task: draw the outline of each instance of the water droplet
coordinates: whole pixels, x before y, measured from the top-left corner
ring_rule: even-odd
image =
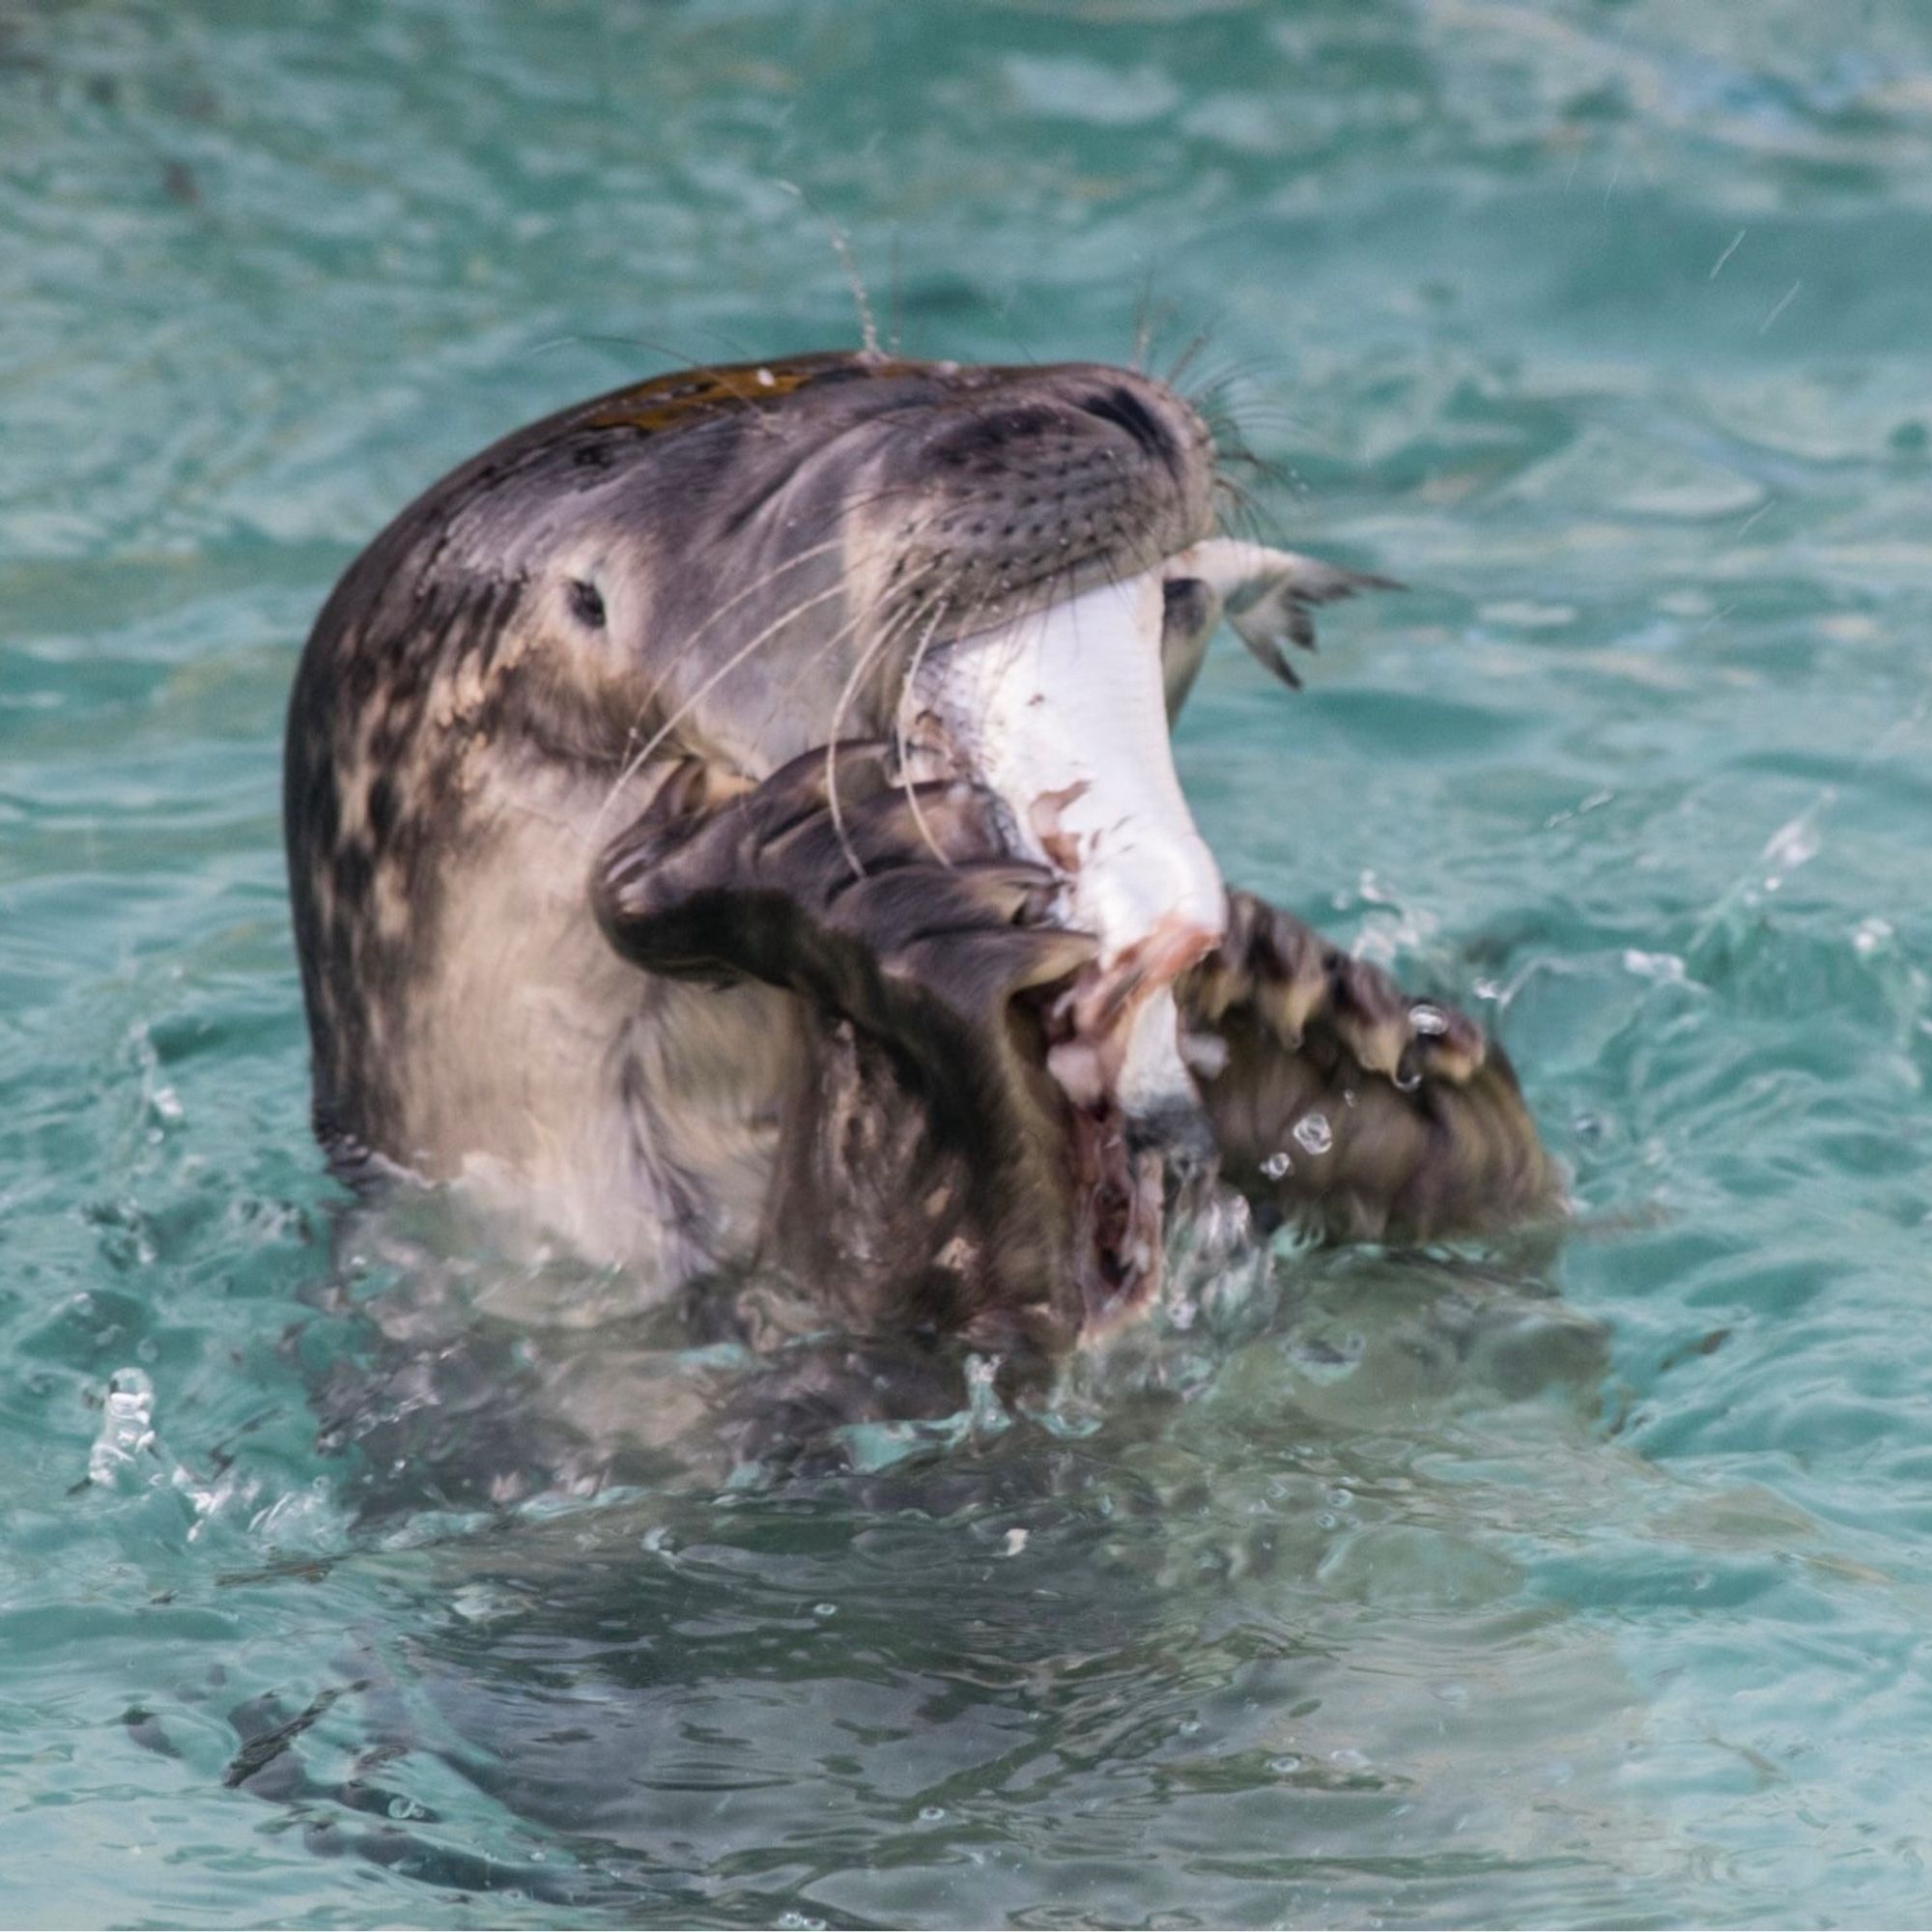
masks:
[[[1260,1164],[1263,1175],[1270,1179],[1280,1179],[1293,1171],[1293,1160],[1286,1151],[1277,1151],[1264,1158]]]
[[[1328,1152],[1333,1146],[1333,1132],[1325,1113],[1316,1111],[1308,1114],[1295,1123],[1292,1131],[1293,1139],[1310,1155],[1320,1156]]]
[[[1409,1020],[1413,1034],[1424,1037],[1441,1037],[1449,1031],[1449,1018],[1439,1008],[1428,1003],[1418,1003],[1410,1009]]]
[[[997,1390],[1000,1356],[968,1356],[965,1372],[967,1383],[969,1431],[974,1436],[984,1437],[1002,1433],[1012,1423]]]
[[[1660,985],[1685,983],[1687,979],[1685,963],[1680,956],[1666,952],[1648,952],[1635,949],[1625,949],[1622,959],[1625,971]]]
[[[1007,1530],[1004,1541],[1004,1553],[1009,1557],[1018,1555],[1026,1547],[1029,1537],[1029,1531],[1023,1527],[1014,1527]]]
[[[98,1484],[111,1483],[117,1472],[156,1447],[153,1420],[156,1396],[153,1381],[142,1369],[130,1366],[118,1369],[109,1377],[100,1429],[89,1456],[88,1480]]]

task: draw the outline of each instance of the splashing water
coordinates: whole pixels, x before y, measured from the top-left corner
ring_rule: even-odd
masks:
[[[112,1487],[127,1475],[153,1464],[157,1446],[154,1424],[156,1394],[152,1378],[140,1368],[125,1367],[111,1375],[103,1401],[100,1430],[89,1453],[87,1470],[90,1483]]]

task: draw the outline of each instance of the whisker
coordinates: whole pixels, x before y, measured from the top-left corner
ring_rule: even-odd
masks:
[[[1187,368],[1208,345],[1211,338],[1212,325],[1200,327],[1188,341],[1161,379],[1171,387],[1178,388]]]
[[[801,185],[788,181],[780,181],[777,185],[796,196],[812,214],[825,225],[831,245],[846,278],[859,317],[863,355],[869,360],[883,360],[875,316],[859,272],[849,241],[842,227],[824,213]]]
[[[895,709],[895,742],[896,758],[905,798],[923,840],[935,857],[951,870],[952,863],[941,850],[931,833],[920,803],[907,764],[905,730],[905,710],[912,696],[921,666],[948,607],[943,598],[938,604],[911,657],[902,680],[899,700]]]
[[[679,644],[672,660],[639,702],[626,736],[635,739],[640,724],[665,689],[675,664],[691,651],[714,626],[731,611],[791,570],[840,547],[841,539],[835,538],[810,547],[777,565],[740,589],[710,612],[699,626]],[[645,749],[627,761],[620,769],[589,830],[594,837],[615,797],[642,766],[661,739],[655,737]]]
[[[712,369],[715,365],[706,359],[692,355],[667,343],[639,335],[606,331],[568,331],[534,344],[526,353],[532,356],[553,352],[558,348],[586,344],[638,348],[664,357],[680,370],[694,372]],[[717,330],[704,330],[741,359],[748,361],[756,360],[756,352],[737,338]]]
[[[861,652],[835,706],[826,750],[826,781],[829,810],[834,831],[855,878],[865,877],[865,869],[845,831],[838,785],[837,753],[842,728],[843,717],[864,678],[897,639],[897,625],[889,623],[872,643]]]
[[[768,728],[781,708],[797,696],[799,689],[849,631],[843,629],[806,659],[791,676],[776,690],[762,717],[761,725]],[[916,486],[895,484],[862,497],[849,497],[841,504],[842,515],[911,490]],[[931,527],[931,517],[905,523],[895,534],[898,541],[911,544]],[[888,596],[896,590],[910,595],[924,587],[916,581],[888,587]],[[887,623],[898,626],[917,619],[917,612],[908,612],[902,617],[889,618]],[[867,613],[862,611],[855,615],[855,623]]]
[[[639,772],[675,728],[716,686],[799,615],[844,593],[844,585],[838,582],[791,607],[716,668],[679,707],[671,713],[622,770],[588,831],[586,839],[593,839],[611,805],[626,782]]]
[[[890,238],[889,257],[888,344],[894,356],[901,355],[902,297],[900,233],[895,225]]]

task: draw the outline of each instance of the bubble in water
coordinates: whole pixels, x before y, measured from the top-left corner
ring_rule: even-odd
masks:
[[[1333,1146],[1333,1132],[1326,1115],[1319,1111],[1312,1111],[1295,1123],[1292,1131],[1293,1139],[1310,1155],[1319,1156],[1327,1153]]]
[[[1275,1774],[1284,1776],[1293,1775],[1302,1769],[1303,1761],[1300,1757],[1292,1753],[1286,1753],[1267,1759],[1267,1768]]]
[[[812,1614],[821,1619],[829,1619],[837,1614],[837,1605],[829,1602],[821,1602],[812,1605]]]
[[[929,1804],[921,1807],[918,1814],[919,1820],[925,1824],[935,1824],[943,1820],[946,1814],[943,1807]]]
[[[110,1484],[120,1470],[131,1465],[138,1457],[155,1453],[156,1437],[152,1424],[156,1396],[153,1381],[141,1368],[128,1366],[115,1371],[109,1379],[100,1430],[89,1453],[88,1481],[98,1484]]]
[[[1293,1171],[1293,1160],[1285,1150],[1272,1152],[1261,1162],[1261,1172],[1269,1179],[1280,1179]]]
[[[1441,1037],[1449,1031],[1449,1019],[1441,1009],[1426,1002],[1414,1004],[1409,1012],[1410,1027],[1415,1035],[1425,1037]]]

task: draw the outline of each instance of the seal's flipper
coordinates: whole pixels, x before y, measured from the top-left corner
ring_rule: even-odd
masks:
[[[964,781],[895,782],[887,745],[866,740],[808,753],[723,806],[708,806],[687,774],[675,771],[646,812],[602,854],[592,881],[599,923],[619,952],[646,971],[685,978],[751,978],[799,993],[918,1059],[953,1030],[998,1024],[1018,994],[1065,979],[1094,956],[1088,936],[1045,923],[1058,885],[1049,869],[1009,855],[1002,841],[996,800],[982,788]]]
[[[1507,1058],[1466,1015],[1438,1004],[1410,999],[1380,970],[1341,952],[1301,922],[1246,893],[1232,893],[1229,939],[1184,982],[1182,1019],[1195,1030],[1199,1082],[1228,1179],[1270,1212],[1329,1236],[1414,1241],[1491,1231],[1560,1206],[1557,1170],[1542,1146]]]
[[[804,1097],[770,1219],[783,1248],[827,1223],[852,1254],[852,1312],[903,1317],[908,1296],[921,1305],[924,1325],[996,1337],[998,1311],[1012,1331],[1044,1350],[1070,1339],[1071,1216],[1063,1097],[1046,1069],[1045,995],[1093,961],[1090,936],[1045,923],[1057,893],[1052,872],[1005,852],[992,795],[968,782],[896,782],[886,745],[861,742],[809,753],[721,807],[700,803],[701,785],[675,778],[642,817],[603,853],[592,879],[597,918],[617,951],[643,970],[686,979],[754,979],[802,996],[822,1020],[812,1093]],[[868,1122],[886,1131],[860,1151],[846,1137]],[[845,1269],[815,1266],[812,1274],[837,1285]]]

